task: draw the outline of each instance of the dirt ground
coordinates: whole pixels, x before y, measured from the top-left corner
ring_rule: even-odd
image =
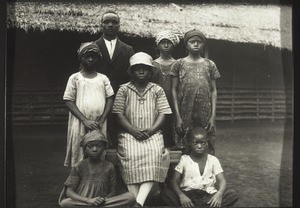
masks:
[[[221,122],[217,123],[216,155],[220,160],[226,176],[229,189],[233,189],[237,191],[239,195],[239,200],[236,204],[236,207],[275,207],[292,206],[292,165],[293,133],[291,129],[284,128],[285,124],[279,121],[273,122],[266,121],[262,122],[238,121],[233,123],[225,122]],[[63,184],[69,173],[69,168],[63,167],[66,145],[66,126],[50,126],[48,127],[16,127],[11,130],[13,141],[13,150],[8,149],[14,158],[14,164],[9,160],[8,168],[14,166],[14,170],[9,176],[8,186],[10,191],[15,191],[15,196],[10,192],[10,199],[15,198],[15,206],[19,208],[26,207],[34,208],[51,207],[57,207],[57,203]],[[14,187],[13,178],[15,182]]]

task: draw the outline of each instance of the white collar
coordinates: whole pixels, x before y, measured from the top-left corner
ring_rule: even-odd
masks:
[[[113,39],[110,41],[104,38],[103,38],[106,44],[109,44],[111,42],[114,46],[116,44],[117,38]]]
[[[110,40],[112,41],[107,40],[104,38],[103,38],[107,49],[110,57],[110,59],[112,59],[114,52],[116,44],[117,38]]]

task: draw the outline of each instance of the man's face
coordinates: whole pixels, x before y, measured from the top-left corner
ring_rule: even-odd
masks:
[[[120,26],[119,23],[119,18],[116,14],[112,13],[105,13],[102,19],[101,26],[102,31],[105,36],[111,37],[115,37],[117,34]]]

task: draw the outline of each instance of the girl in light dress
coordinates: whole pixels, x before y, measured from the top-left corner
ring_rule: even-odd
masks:
[[[114,93],[108,78],[103,74],[96,72],[97,65],[101,57],[100,49],[98,47],[94,42],[88,42],[82,44],[78,50],[78,55],[80,63],[80,67],[79,72],[74,73],[69,77],[63,98],[69,111],[69,116],[67,138],[67,148],[64,166],[73,166],[83,159],[83,152],[80,146],[80,141],[83,135],[85,135],[88,131],[97,130],[101,131],[106,137],[106,118],[112,106]]]

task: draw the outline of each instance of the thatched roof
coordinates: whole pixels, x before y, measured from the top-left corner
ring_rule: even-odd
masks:
[[[195,28],[200,29],[208,38],[213,39],[226,40],[236,42],[256,43],[283,48],[292,49],[292,16],[291,7],[285,6],[270,5],[266,6],[258,5],[237,5],[215,4],[132,4],[87,3],[73,2],[66,3],[58,2],[54,3],[44,2],[17,2],[8,4],[8,16],[7,20],[8,27],[16,27],[21,28],[27,31],[31,29],[43,30],[63,30],[96,33],[100,32],[99,24],[101,15],[108,10],[115,10],[119,15],[121,19],[121,26],[120,31],[130,36],[150,37],[154,37],[157,32],[163,29],[170,29],[178,32],[182,34],[188,30]]]

